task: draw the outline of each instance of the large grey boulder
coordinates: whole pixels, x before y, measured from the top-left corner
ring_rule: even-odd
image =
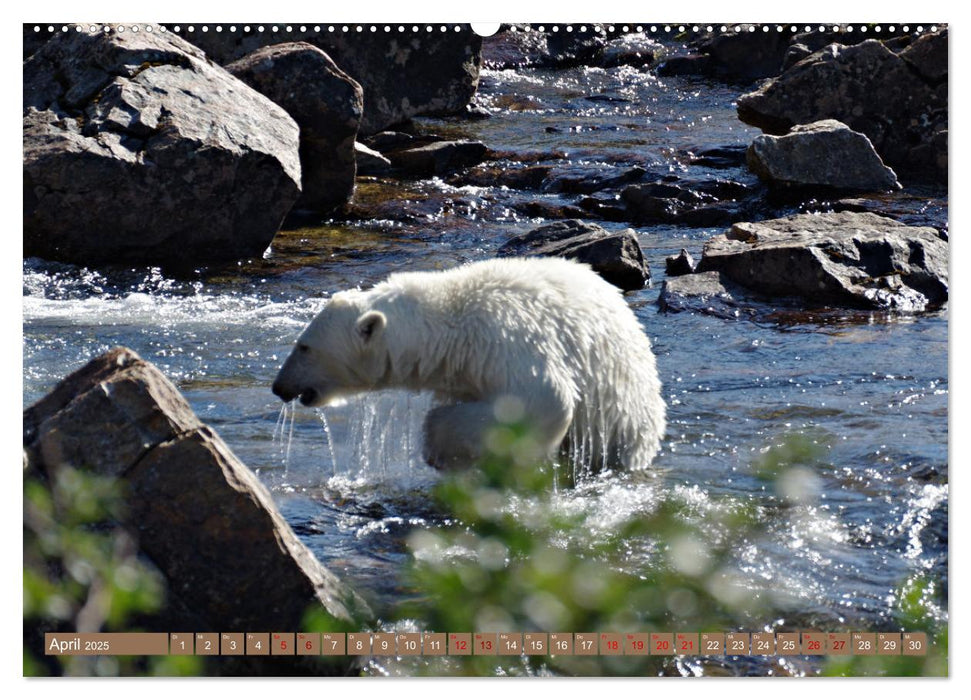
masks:
[[[159,568],[167,584],[167,607],[158,617],[158,625],[172,624],[175,631],[189,620],[194,631],[249,631],[300,630],[306,612],[316,609],[332,621],[335,629],[360,623],[359,615],[367,613],[367,606],[312,555],[281,516],[267,490],[212,429],[202,424],[176,388],[155,367],[127,348],[117,348],[97,358],[60,382],[51,392],[24,412],[24,446],[28,467],[48,476],[66,467],[118,478],[126,494],[127,513],[123,526],[133,534],[141,552]]]
[[[716,236],[707,242],[696,272],[720,271],[729,280],[766,296],[801,297],[813,304],[908,311],[921,311],[944,304],[948,297],[948,245],[933,228],[909,226],[872,213],[841,212],[821,214],[805,214],[754,223],[736,223],[728,233]]]
[[[879,41],[868,40],[853,46],[831,44],[793,65],[785,73],[738,99],[737,107],[740,120],[774,134],[784,134],[797,124],[807,124],[824,119],[836,119],[867,136],[882,159],[900,174],[910,174],[945,181],[947,176],[948,93],[947,84],[947,29],[923,36],[898,54]]]
[[[544,225],[509,240],[498,251],[498,256],[537,256],[564,257],[588,264],[607,281],[625,291],[640,289],[650,280],[651,273],[633,229],[626,229],[617,233],[612,233],[597,225],[573,219]]]
[[[361,86],[340,69],[323,50],[304,42],[294,42],[263,47],[225,67],[229,72],[279,105],[294,119],[300,128],[300,159],[302,171],[302,194],[297,203],[298,208],[327,213],[349,200],[353,192],[356,171],[355,142],[363,111],[363,92]]]
[[[366,26],[359,32],[355,24],[346,33],[336,26],[332,32],[323,27],[318,31],[312,26],[292,26],[286,32],[286,25],[274,23],[252,23],[249,32],[238,26],[236,32],[195,31],[184,36],[223,66],[265,46],[296,41],[307,42],[325,51],[342,70],[362,86],[364,94],[364,111],[360,127],[361,134],[373,134],[417,116],[461,113],[476,93],[481,62],[481,38],[467,25],[423,25],[417,33],[408,24],[401,33],[396,25],[390,26],[391,31],[385,32],[382,25],[374,33]]]
[[[206,59],[201,51],[169,33],[117,32],[67,32],[48,41],[24,63],[23,134],[24,254],[82,264],[114,262],[186,265],[259,256],[268,246],[300,192],[299,131],[293,120],[278,106]]]
[[[873,192],[889,191],[900,187],[895,173],[883,163],[866,136],[852,130],[841,122],[830,119],[793,127],[788,134],[782,136],[762,135],[756,137],[747,152],[747,161],[750,169],[770,184],[778,186],[814,187]]]

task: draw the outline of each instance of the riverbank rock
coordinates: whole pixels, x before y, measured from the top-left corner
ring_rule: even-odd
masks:
[[[97,358],[60,382],[49,394],[23,412],[24,446],[30,468],[48,476],[67,467],[119,478],[126,494],[127,515],[123,524],[138,542],[140,552],[151,560],[167,581],[166,608],[152,622],[162,631],[188,629],[199,632],[300,630],[305,613],[316,609],[338,629],[358,623],[368,607],[314,557],[281,516],[264,485],[236,457],[213,430],[201,423],[177,389],[155,367],[127,348],[117,348]],[[342,659],[316,661],[318,672],[343,672],[348,664]]]
[[[499,257],[514,256],[547,256],[570,258],[588,264],[607,281],[625,291],[640,289],[650,280],[650,270],[633,229],[612,233],[597,225],[573,219],[544,225],[509,240],[498,251]]]
[[[813,304],[861,308],[921,311],[942,305],[948,299],[948,247],[934,228],[909,226],[875,214],[843,212],[823,214],[805,214],[754,223],[736,223],[728,233],[713,237],[705,245],[697,272],[719,272],[733,282],[768,296],[800,297]]]
[[[866,136],[852,130],[841,122],[831,119],[793,127],[789,133],[783,136],[761,135],[755,138],[747,153],[747,161],[751,170],[771,185],[786,187],[819,187],[866,192],[884,192],[900,188],[895,172],[884,165]]]
[[[341,31],[339,26],[330,31],[323,27],[318,31],[312,26],[298,27],[267,23],[261,33],[257,24],[250,25],[250,32],[239,26],[236,32],[195,32],[186,36],[216,62],[225,65],[265,46],[294,41],[308,42],[324,51],[345,73],[362,86],[364,94],[364,109],[359,131],[364,135],[373,134],[417,116],[461,113],[474,95],[478,86],[482,39],[466,25],[422,25],[422,31],[414,33],[409,25],[404,32],[398,32],[395,25],[390,32],[378,31]]]
[[[258,256],[265,251],[300,192],[299,132],[296,124],[279,106],[207,60],[201,51],[169,33],[68,32],[49,40],[24,63],[23,134],[24,255],[82,264],[118,262],[185,265]]]
[[[947,29],[923,36],[897,54],[879,41],[868,40],[853,46],[830,45],[795,64],[780,76],[738,99],[737,106],[739,119],[772,134],[784,134],[797,124],[806,124],[825,119],[836,119],[867,136],[882,159],[899,173],[946,182],[947,171],[948,91],[947,86]]]
[[[356,164],[354,145],[363,111],[363,94],[361,86],[344,72],[320,49],[304,42],[294,42],[264,47],[226,66],[226,70],[283,108],[296,122],[300,129],[300,160],[302,171],[302,192],[296,207],[327,214],[348,200],[353,192]]]
[[[429,177],[448,173],[480,163],[487,156],[488,148],[479,141],[440,141],[411,148],[393,151],[386,154],[393,167],[404,174],[417,177]]]

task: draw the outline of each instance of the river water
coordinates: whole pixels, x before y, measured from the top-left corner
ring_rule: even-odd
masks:
[[[570,203],[570,195],[515,191],[497,187],[458,187],[433,179],[418,181],[361,181],[357,197],[368,219],[331,222],[283,231],[263,259],[171,276],[154,269],[85,269],[28,259],[24,264],[24,406],[34,402],[67,373],[112,346],[127,345],[158,366],[180,387],[195,410],[264,481],[290,524],[322,561],[361,591],[380,612],[390,607],[406,555],[402,539],[413,528],[435,519],[428,492],[437,475],[420,460],[420,426],[429,398],[391,393],[362,398],[320,413],[299,406],[285,411],[268,388],[295,338],[329,294],[342,288],[370,285],[397,270],[436,269],[490,256],[507,239],[544,221],[521,214],[525,202]],[[636,229],[655,278],[652,287],[626,295],[654,345],[669,411],[669,431],[651,479],[630,480],[620,474],[590,481],[560,494],[564,506],[596,515],[594,528],[653,511],[663,494],[675,491],[694,504],[700,517],[717,502],[762,499],[764,486],[747,468],[766,446],[795,430],[822,435],[832,447],[814,477],[817,498],[811,506],[767,512],[762,537],[739,547],[739,564],[751,580],[787,595],[786,609],[800,611],[786,622],[824,629],[894,629],[892,593],[906,579],[925,573],[947,587],[948,310],[917,316],[889,317],[867,313],[815,315],[790,313],[736,320],[687,313],[664,315],[655,306],[664,274],[664,257],[686,248],[698,258],[704,241],[719,230],[655,226]],[[691,78],[661,78],[629,68],[483,71],[479,100],[494,116],[482,121],[423,119],[417,126],[428,133],[478,139],[509,157],[504,166],[540,162],[601,172],[638,165],[649,171],[755,182],[742,168],[712,170],[688,164],[687,152],[710,147],[747,144],[758,132],[736,120],[733,102],[743,89]],[[899,214],[946,228],[946,192],[925,192],[917,199],[906,193],[888,202]],[[946,608],[933,613],[946,621]]]

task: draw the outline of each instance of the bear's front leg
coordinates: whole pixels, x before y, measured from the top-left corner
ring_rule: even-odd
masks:
[[[424,458],[429,465],[439,470],[448,470],[467,467],[475,464],[484,454],[484,443],[488,430],[496,424],[491,402],[468,402],[437,407],[429,411],[424,422]]]
[[[429,465],[440,470],[448,470],[473,466],[484,457],[486,441],[490,430],[496,427],[497,421],[493,401],[477,401],[436,407],[427,414],[424,425],[424,458]],[[546,457],[550,457],[562,441],[572,419],[572,413],[564,406],[547,402],[541,411],[529,412],[531,406],[526,405],[527,415],[534,416],[530,427],[540,453]]]

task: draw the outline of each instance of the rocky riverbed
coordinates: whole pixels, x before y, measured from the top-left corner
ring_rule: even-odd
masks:
[[[737,564],[752,586],[787,593],[772,600],[781,625],[809,628],[895,629],[889,597],[902,582],[926,575],[947,591],[948,241],[946,170],[946,28],[859,42],[860,33],[801,32],[783,38],[638,32],[505,31],[485,41],[451,29],[396,42],[407,79],[389,80],[347,40],[294,31],[281,38],[209,36],[210,43],[173,38],[63,37],[37,44],[25,65],[24,406],[32,404],[74,369],[118,344],[132,348],[172,380],[193,408],[258,475],[297,537],[385,620],[400,599],[405,534],[438,521],[428,494],[437,476],[420,462],[419,427],[428,396],[377,395],[324,411],[281,410],[268,388],[297,333],[330,292],[378,281],[394,270],[434,269],[501,254],[563,254],[589,261],[620,287],[654,343],[669,411],[670,430],[649,480],[610,474],[558,495],[563,509],[587,515],[595,538],[607,534],[618,517],[648,517],[669,492],[684,495],[701,523],[727,503],[765,505],[763,536],[739,545]],[[814,505],[791,510],[764,503],[763,485],[748,467],[768,445],[793,432],[823,436],[830,450],[813,475]],[[322,95],[287,105],[266,67],[283,59],[320,67]],[[721,671],[816,673],[820,664],[807,660],[780,670],[768,661],[729,658]],[[859,148],[870,167],[848,178],[830,149]],[[648,536],[630,543],[631,567],[652,568],[656,543]],[[895,129],[881,130],[876,89],[921,99],[891,100]],[[839,96],[838,105],[794,98],[815,91]],[[932,614],[945,623],[947,605],[935,600]],[[425,52],[439,57],[430,65],[411,63]]]

